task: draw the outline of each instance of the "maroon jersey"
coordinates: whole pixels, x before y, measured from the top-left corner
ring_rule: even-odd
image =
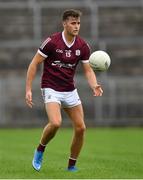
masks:
[[[75,37],[74,42],[69,46],[66,41],[64,37],[64,34],[60,32],[61,33],[58,33],[54,34],[46,39],[38,50],[38,54],[39,52],[44,58],[45,56],[41,85],[42,88],[51,88],[57,91],[63,92],[64,91],[71,91],[75,89],[74,78],[75,71],[76,67],[80,60],[84,63],[88,62],[90,51],[89,47],[85,41],[79,37],[80,36]]]

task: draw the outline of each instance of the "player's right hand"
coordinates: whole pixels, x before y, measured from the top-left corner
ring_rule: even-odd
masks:
[[[27,104],[31,109],[33,107],[34,103],[32,101],[32,93],[33,92],[29,91],[27,92],[26,93],[25,99]]]

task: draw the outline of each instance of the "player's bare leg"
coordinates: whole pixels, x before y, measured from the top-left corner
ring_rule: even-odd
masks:
[[[71,146],[71,151],[69,161],[68,168],[73,167],[75,166],[76,160],[78,157],[80,153],[84,140],[84,134],[86,127],[85,128],[84,117],[82,105],[79,105],[71,108],[66,108],[65,110],[69,116],[72,121],[74,129],[74,133]]]
[[[61,116],[60,105],[57,103],[47,103],[45,106],[47,114],[49,121],[47,125],[45,127],[42,134],[41,138],[40,143],[36,151],[35,152],[34,157],[32,163],[33,166],[35,170],[39,171],[41,167],[42,163],[43,153],[45,149],[45,148],[48,143],[55,135],[57,131],[61,124]]]
[[[41,141],[40,140],[41,144],[46,145],[54,136],[59,128],[61,124],[61,114],[60,105],[58,103],[50,102],[52,103],[47,103],[45,106],[47,114],[49,121],[49,122],[45,127],[42,134]]]

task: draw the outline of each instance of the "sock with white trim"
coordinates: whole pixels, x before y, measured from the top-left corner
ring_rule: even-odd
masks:
[[[69,157],[68,168],[72,166],[75,166],[76,162],[76,159]]]
[[[37,152],[38,151],[44,152],[45,151],[46,145],[44,145],[41,143],[40,143],[37,148]]]

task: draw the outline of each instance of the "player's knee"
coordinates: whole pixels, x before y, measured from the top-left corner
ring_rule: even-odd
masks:
[[[61,121],[54,121],[56,122],[52,122],[51,125],[52,129],[57,130],[61,125]]]
[[[86,129],[86,126],[84,125],[77,127],[76,129],[76,133],[79,135],[85,134],[84,133]]]

